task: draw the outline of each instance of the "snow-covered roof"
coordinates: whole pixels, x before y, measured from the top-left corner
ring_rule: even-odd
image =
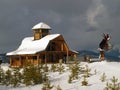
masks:
[[[70,51],[75,53],[77,54],[80,53],[72,49],[70,49]]]
[[[33,30],[36,29],[50,29],[52,28],[48,25],[42,22],[38,23],[37,25],[33,26],[32,30],[33,28]]]
[[[7,53],[7,55],[16,55],[29,54],[34,54],[38,52],[43,51],[45,50],[47,46],[50,41],[51,40],[52,40],[58,37],[59,36],[61,35],[59,34],[50,34],[52,35],[48,35],[44,37],[39,40],[34,40],[34,37],[30,37],[24,38],[21,44],[18,49],[12,52]]]

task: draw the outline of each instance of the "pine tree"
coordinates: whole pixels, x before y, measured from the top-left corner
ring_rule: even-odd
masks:
[[[49,80],[48,75],[47,73],[43,73],[43,78],[42,76],[43,82],[45,82]]]
[[[33,82],[36,86],[36,84],[41,84],[43,81],[43,72],[40,71],[42,70],[38,67],[35,67],[35,73],[33,75]]]
[[[78,79],[78,77],[79,71],[77,70],[79,70],[77,66],[76,68],[76,65],[73,65],[71,72],[72,72],[71,74],[71,78],[72,76],[73,80],[76,79]]]
[[[63,71],[64,73],[64,66],[62,64],[62,60],[59,60],[59,64],[57,66],[57,70],[59,73],[60,75]]]
[[[32,85],[41,84],[43,81],[43,76],[44,72],[41,71],[41,66],[37,66],[31,65],[30,66],[24,67],[23,72],[23,83],[27,86]]]
[[[62,90],[60,86],[58,84],[57,89],[58,90]]]
[[[47,80],[43,85],[42,90],[50,90],[55,86],[51,85],[51,84],[49,80],[47,78]]]
[[[33,63],[29,62],[31,61],[25,60],[24,63],[24,67],[27,67],[33,65]]]
[[[114,75],[112,79],[109,80],[112,82],[107,82],[106,87],[105,86],[104,90],[120,90],[120,81],[119,83],[117,77],[116,79]]]
[[[11,78],[12,80],[11,76],[12,78],[11,70],[8,69],[5,73],[5,77],[4,78],[3,83],[7,86],[11,84]]]
[[[85,67],[85,73],[86,77],[89,77],[90,76],[90,72],[91,70],[88,66],[87,64]]]
[[[43,69],[43,65],[45,65],[43,63],[39,63],[38,66],[39,69]]]
[[[72,64],[70,67],[70,70],[71,74],[69,76],[68,83],[71,83],[72,81],[73,80],[78,79],[79,73],[81,69],[82,68],[78,65],[80,64],[74,63],[76,64]]]
[[[0,65],[0,84],[5,84],[3,83],[5,76],[5,75],[3,70]]]
[[[105,83],[106,77],[105,73],[103,73],[100,79],[103,83],[104,81]]]
[[[72,77],[73,76],[69,75],[68,83],[72,83]]]
[[[82,83],[81,81],[82,85],[83,86],[87,86],[88,85],[88,81],[86,80],[86,76],[84,74],[83,79]]]
[[[24,83],[27,87],[28,86],[33,84],[32,79],[32,75],[33,77],[34,70],[30,69],[33,67],[31,66],[27,67],[27,66],[23,68],[23,85]]]
[[[48,72],[49,70],[48,66],[47,65],[46,63],[43,67],[44,72]]]
[[[52,63],[50,71],[51,70],[53,72],[57,71],[57,67],[54,63],[53,65]]]
[[[20,85],[21,81],[22,77],[21,79],[22,76],[20,72],[18,71],[20,71],[19,68],[15,68],[17,69],[14,69],[13,74],[11,78],[12,78],[11,83],[12,86],[14,87],[18,87]]]

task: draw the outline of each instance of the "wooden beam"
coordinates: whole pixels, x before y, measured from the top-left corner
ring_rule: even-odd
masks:
[[[45,53],[45,64],[47,64],[47,53]]]
[[[12,56],[8,56],[10,57],[10,66],[12,66]]]
[[[19,56],[20,64],[21,67],[22,65],[22,61],[21,56]]]
[[[67,49],[67,56],[66,59],[68,64],[69,62],[68,56],[70,54],[68,53],[69,51]]]
[[[63,43],[61,43],[61,51],[63,51]]]
[[[39,66],[39,55],[37,53],[37,63]]]

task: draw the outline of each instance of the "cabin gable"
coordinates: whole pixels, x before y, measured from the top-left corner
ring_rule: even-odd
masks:
[[[50,41],[46,49],[46,51],[68,51],[69,49],[63,37],[61,35],[56,38]]]

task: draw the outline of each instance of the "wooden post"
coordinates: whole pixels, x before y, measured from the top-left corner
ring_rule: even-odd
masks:
[[[10,65],[12,68],[12,56],[8,56],[10,57]]]
[[[37,63],[39,66],[39,55],[37,55]]]
[[[55,63],[56,58],[54,57],[56,56],[54,52],[53,54],[52,52],[53,58],[52,62],[53,61],[52,63]]]
[[[67,49],[67,55],[66,60],[67,58],[67,63],[69,63],[68,54],[69,56],[68,51]]]
[[[47,55],[45,51],[45,64],[47,64]]]
[[[61,43],[61,51],[63,51],[63,43]]]
[[[23,66],[22,65],[22,61],[20,60],[22,60],[20,55],[19,57],[20,63],[19,67]]]

